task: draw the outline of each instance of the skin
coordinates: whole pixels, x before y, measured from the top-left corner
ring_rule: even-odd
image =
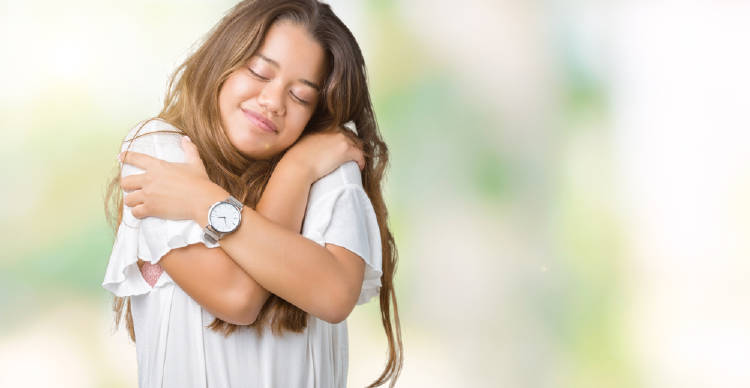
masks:
[[[280,152],[293,144],[300,136],[311,116],[318,98],[320,86],[323,78],[324,60],[324,52],[318,43],[301,27],[289,22],[281,22],[273,25],[269,30],[263,45],[246,65],[234,71],[223,84],[219,96],[219,106],[223,127],[232,144],[243,154],[256,158],[265,159]],[[272,132],[265,131],[248,119],[248,115],[253,113],[264,117],[277,128]]]
[[[215,316],[232,323],[247,324],[254,322],[270,291],[314,316],[333,323],[343,321],[353,309],[360,291],[364,272],[364,262],[360,257],[344,248],[329,244],[323,247],[299,235],[310,187],[314,181],[327,174],[344,162],[354,160],[363,168],[364,157],[354,141],[337,128],[325,133],[305,136],[290,149],[278,164],[255,210],[245,207],[242,212],[242,222],[237,231],[221,239],[221,249],[210,249],[198,244],[170,251],[159,262],[184,291]],[[319,96],[313,85],[319,85],[323,76],[323,50],[302,27],[286,22],[280,22],[271,27],[261,48],[245,67],[241,67],[231,74],[219,92],[219,105],[223,126],[232,144],[245,155],[256,158],[267,158],[287,148],[297,140],[313,112]],[[226,199],[230,194],[209,180],[194,146],[185,138],[186,164],[171,163],[133,152],[127,153],[123,162],[145,169],[145,173],[124,178],[120,185],[128,193],[123,200],[138,218],[152,216],[168,219],[191,219],[201,225],[206,225],[208,209],[213,203]],[[264,131],[246,112],[256,112],[274,124],[275,132]],[[177,194],[191,191],[190,197]]]

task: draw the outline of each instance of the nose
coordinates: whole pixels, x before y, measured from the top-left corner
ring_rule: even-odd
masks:
[[[284,88],[272,82],[271,83],[267,83],[258,96],[258,103],[263,110],[276,116],[283,116],[285,113],[284,94]]]

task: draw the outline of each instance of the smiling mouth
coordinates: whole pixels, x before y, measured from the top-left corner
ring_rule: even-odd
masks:
[[[263,131],[269,133],[278,133],[277,129],[275,124],[261,115],[251,110],[241,109],[246,117],[254,124]]]

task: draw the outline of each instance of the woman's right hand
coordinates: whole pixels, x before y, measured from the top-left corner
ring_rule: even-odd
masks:
[[[349,161],[356,161],[361,171],[365,166],[365,157],[359,139],[342,127],[303,136],[291,147],[287,151],[279,163],[287,166],[291,165],[302,171],[313,182],[328,174],[341,165]]]

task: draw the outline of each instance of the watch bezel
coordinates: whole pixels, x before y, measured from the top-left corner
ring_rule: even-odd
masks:
[[[242,215],[241,210],[237,208],[238,207],[228,201],[224,200],[225,201],[220,201],[215,203],[209,208],[208,215],[208,224],[217,232],[221,234],[227,234],[233,232],[238,228],[241,223],[242,219]],[[212,221],[212,214],[216,207],[222,204],[226,204],[230,206],[237,212],[238,217],[238,221],[236,225],[230,230],[224,231],[217,227]]]

